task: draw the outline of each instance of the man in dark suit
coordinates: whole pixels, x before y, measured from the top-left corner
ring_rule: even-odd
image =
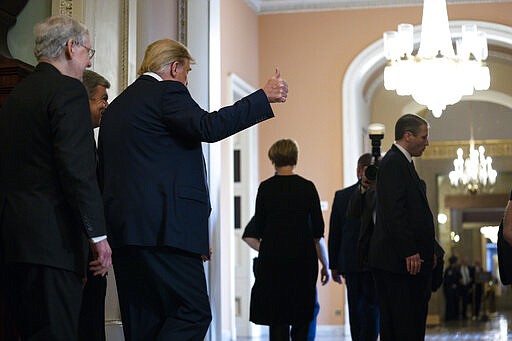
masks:
[[[105,235],[104,213],[96,177],[94,142],[87,96],[81,81],[84,70],[91,65],[90,59],[94,54],[86,27],[65,15],[49,18],[36,26],[34,31],[36,38],[34,52],[39,63],[32,74],[19,83],[7,99],[0,114],[0,220],[1,266],[7,310],[13,318],[22,340],[76,340],[83,279],[87,262],[87,238],[92,245],[95,260],[89,263],[95,275],[105,275],[111,263],[111,251]]]
[[[105,301],[107,286],[107,276],[95,276],[90,269],[87,273],[86,281],[83,290],[79,321],[79,340],[84,341],[106,341],[105,328]],[[84,70],[83,83],[87,91],[91,116],[92,127],[95,128],[99,127],[102,115],[108,106],[108,95],[107,91],[110,87],[110,82],[98,73],[90,70]],[[89,258],[91,261],[94,257],[90,249],[89,254]]]
[[[148,46],[139,73],[140,77],[110,104],[101,122],[99,138],[99,150],[100,170],[109,236],[114,250],[113,258],[125,336],[127,340],[203,340],[211,320],[211,315],[202,259],[209,255],[208,222],[210,207],[206,170],[201,142],[215,142],[274,116],[269,103],[286,101],[288,88],[285,81],[280,78],[279,72],[261,89],[230,106],[211,113],[202,110],[187,90],[187,76],[193,59],[185,46],[168,38],[154,42]]]
[[[455,256],[451,256],[448,261],[449,261],[449,266],[446,270],[444,274],[443,285],[443,290],[445,301],[445,321],[457,320],[459,315],[459,309],[458,288],[460,284],[461,276],[459,269],[458,262],[458,258]]]
[[[471,271],[471,277],[473,280],[474,285],[473,289],[472,306],[472,316],[473,320],[480,318],[479,314],[481,305],[484,286],[484,281],[482,277],[483,273],[483,268],[482,268],[480,260],[474,260],[474,266],[470,267]]]
[[[334,198],[330,219],[330,224],[328,246],[330,267],[332,271],[333,280],[340,284],[342,283],[342,276],[344,276],[347,290],[351,336],[354,341],[375,341],[378,336],[378,326],[379,316],[373,279],[371,273],[363,267],[360,253],[359,242],[362,225],[362,208],[363,194],[367,189],[367,181],[363,182],[364,171],[371,162],[372,154],[367,153],[360,156],[357,166],[357,174],[359,181],[350,187],[337,191]],[[373,206],[368,211],[369,220],[373,215]]]
[[[468,318],[467,314],[468,306],[472,301],[472,291],[474,280],[474,271],[470,265],[467,256],[461,257],[459,269],[461,275],[460,282],[458,287],[459,291],[459,299],[461,303],[461,317],[464,321]]]
[[[395,126],[395,142],[380,162],[376,190],[377,197],[376,216],[376,223],[370,243],[369,264],[374,274],[381,316],[381,326],[380,335],[381,341],[412,341],[424,339],[428,306],[432,288],[432,270],[435,264],[434,250],[435,236],[433,217],[427,201],[425,184],[418,177],[411,158],[421,156],[428,144],[428,135],[429,125],[425,120],[415,114],[406,114],[398,119]]]
[[[103,114],[108,106],[108,93],[107,91],[110,87],[110,82],[106,78],[99,74],[91,70],[85,70],[83,76],[83,83],[86,89],[88,95],[92,126],[94,128],[98,128]]]

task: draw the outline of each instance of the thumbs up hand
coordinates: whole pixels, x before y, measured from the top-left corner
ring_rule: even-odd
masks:
[[[287,98],[288,92],[288,86],[287,81],[281,78],[280,70],[276,66],[275,74],[268,80],[263,89],[270,103],[276,103],[285,102]]]

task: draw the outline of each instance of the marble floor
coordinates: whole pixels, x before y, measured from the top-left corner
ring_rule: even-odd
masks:
[[[512,310],[502,310],[489,316],[488,320],[484,321],[468,319],[470,320],[451,321],[434,327],[428,327],[426,331],[426,336],[425,340],[430,341],[450,340],[481,341],[499,341],[512,340]],[[338,328],[336,329],[319,327],[315,341],[352,341],[348,328]],[[237,341],[263,341],[268,340],[268,336],[261,337],[237,338]]]
[[[490,316],[488,321],[475,321],[471,320],[459,321],[454,321],[437,326],[427,328],[425,341],[437,341],[446,340],[455,341],[459,340],[472,341],[499,341],[512,340],[512,310],[499,312]],[[330,328],[320,325],[317,334],[316,341],[352,341],[348,327],[346,328]],[[107,340],[112,341],[120,341],[124,340],[120,325],[107,326]],[[260,337],[237,337],[236,341],[268,341],[268,336]]]
[[[510,318],[512,314],[507,312],[503,313],[497,313],[490,316],[488,321],[475,321],[471,320],[459,321],[453,321],[434,327],[427,329],[427,333],[426,340],[455,340],[486,341],[495,340],[497,341],[512,340],[512,322]]]
[[[474,320],[472,319],[446,322],[439,325],[427,328],[425,341],[434,341],[446,340],[455,341],[461,340],[470,341],[499,341],[512,340],[512,291],[496,300],[495,313],[489,313],[487,320]],[[349,328],[348,326],[319,326],[317,332],[316,341],[352,341]],[[108,341],[120,341],[124,340],[120,323],[107,324],[106,332]],[[267,341],[269,337],[265,335],[258,337],[237,337],[236,341]],[[268,335],[267,329],[262,331]]]

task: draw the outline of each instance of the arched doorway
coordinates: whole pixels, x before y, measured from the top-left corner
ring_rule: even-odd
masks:
[[[355,58],[349,67],[343,79],[342,96],[343,164],[344,183],[349,183],[356,179],[355,170],[352,166],[357,160],[357,156],[363,152],[364,140],[366,136],[366,129],[372,118],[372,100],[376,91],[383,88],[383,69],[386,63],[383,53],[383,40],[379,39],[364,50]],[[512,64],[512,28],[507,26],[489,22],[471,21],[450,21],[450,28],[452,39],[459,38],[461,24],[476,24],[479,30],[486,33],[489,47],[489,56],[507,60]],[[470,100],[475,96],[483,101],[503,101],[502,105],[511,105],[506,99],[506,94],[502,94],[497,91],[485,91],[463,99]],[[395,108],[397,115],[407,112],[419,112],[426,107],[419,105],[410,98],[408,102]],[[421,25],[416,25],[414,31],[415,48],[419,47]],[[388,133],[392,132],[392,126],[388,124]]]
[[[431,137],[435,131],[444,130],[445,134],[436,139],[426,151],[434,151],[429,155],[425,154],[416,165],[421,177],[427,182],[429,202],[435,217],[442,208],[437,176],[448,174],[452,167],[452,161],[455,156],[443,143],[451,142],[456,143],[469,139],[469,133],[461,122],[468,121],[467,110],[483,110],[494,115],[498,110],[512,118],[512,106],[510,101],[512,93],[510,86],[492,83],[490,91],[479,92],[465,98],[454,106],[450,106],[440,119],[434,119],[426,108],[414,102],[412,98],[399,96],[383,89],[383,71],[386,61],[383,55],[383,40],[378,40],[361,52],[350,65],[343,80],[342,136],[343,140],[343,165],[344,183],[349,183],[356,179],[355,171],[351,165],[355,164],[357,156],[367,150],[368,140],[366,128],[370,122],[384,123],[387,129],[382,151],[386,151],[392,142],[394,123],[399,116],[408,112],[416,113],[427,118],[431,123]],[[506,70],[508,77],[512,74],[512,29],[507,26],[486,22],[454,21],[449,23],[453,38],[460,36],[460,28],[462,24],[474,23],[479,29],[487,34],[489,49],[488,65],[492,68],[498,82]],[[508,138],[501,135],[508,125],[498,123],[489,116],[482,115],[482,121],[476,124],[495,124],[492,134],[481,139],[485,140],[498,138],[496,145],[508,145]],[[512,156],[507,152],[501,152],[495,151],[498,172],[508,172],[512,170]],[[443,300],[442,294],[433,296],[430,311],[434,318],[439,320],[443,313]],[[451,249],[449,236],[450,228],[444,229],[436,222],[439,231],[438,237],[448,253]],[[460,113],[459,120],[451,127],[445,124],[449,110]],[[415,46],[419,45],[421,26],[415,26]],[[465,137],[454,138],[457,131],[465,132]],[[503,188],[496,193],[511,191]],[[466,233],[476,235],[481,240],[480,236],[472,231]]]

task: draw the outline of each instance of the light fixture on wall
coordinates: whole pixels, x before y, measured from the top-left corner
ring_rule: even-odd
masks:
[[[460,242],[460,234],[459,236],[456,232],[452,231],[451,233],[450,231],[450,238],[453,243],[457,243]]]
[[[416,55],[412,54],[414,50],[413,25],[409,24],[400,24],[397,31],[384,32],[383,36],[385,57],[389,61],[384,71],[384,85],[387,90],[396,90],[398,95],[411,95],[415,101],[428,107],[435,117],[440,117],[447,105],[455,104],[465,95],[472,95],[474,90],[487,90],[490,85],[490,74],[485,62],[488,54],[486,33],[477,31],[476,25],[463,25],[461,38],[456,40],[456,54],[453,48],[445,0],[424,0],[421,37],[419,49]]]
[[[462,147],[457,149],[457,158],[453,160],[454,170],[449,173],[450,184],[455,187],[463,188],[471,194],[475,194],[479,191],[491,188],[495,184],[497,176],[497,171],[492,168],[492,158],[489,156],[485,156],[485,148],[480,145],[476,150],[473,135],[473,129],[472,118],[471,121],[471,135],[469,143],[469,157],[464,160]]]

